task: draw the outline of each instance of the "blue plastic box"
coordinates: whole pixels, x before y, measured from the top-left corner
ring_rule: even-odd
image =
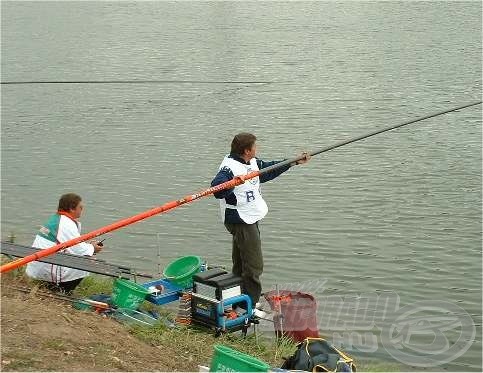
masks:
[[[158,295],[153,295],[151,294],[146,297],[146,300],[154,304],[161,305],[176,301],[179,299],[181,293],[184,289],[172,283],[165,279],[160,279],[152,281],[142,284],[143,287],[148,288],[152,286],[161,285],[164,287],[164,291]]]

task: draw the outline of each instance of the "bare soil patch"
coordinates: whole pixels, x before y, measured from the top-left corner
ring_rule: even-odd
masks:
[[[192,357],[183,358],[183,352],[168,346],[152,346],[131,335],[128,328],[112,319],[104,317],[93,312],[84,312],[76,310],[67,302],[36,293],[35,290],[27,293],[16,290],[11,286],[27,286],[22,279],[2,276],[1,281],[1,371],[176,371],[196,371],[198,364]]]

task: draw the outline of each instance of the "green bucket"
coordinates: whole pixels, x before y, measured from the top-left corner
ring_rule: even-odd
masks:
[[[116,306],[120,308],[135,309],[141,304],[149,293],[147,289],[142,286],[131,281],[120,279],[115,279],[113,287],[113,291],[111,299]]]
[[[215,345],[214,348],[215,352],[211,362],[210,372],[266,372],[270,370],[270,366],[264,362],[249,355],[237,351],[223,345]]]
[[[172,262],[167,266],[163,272],[163,276],[171,282],[183,288],[187,288],[192,286],[193,282],[192,278],[194,274],[200,272],[202,262],[200,256],[184,256]]]

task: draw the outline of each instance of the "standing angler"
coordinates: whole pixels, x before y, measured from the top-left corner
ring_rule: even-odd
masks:
[[[261,293],[261,286],[260,277],[263,271],[263,261],[260,234],[258,223],[268,213],[268,207],[261,194],[260,184],[272,180],[296,164],[306,163],[311,157],[305,152],[305,158],[249,180],[234,188],[214,193],[215,197],[220,200],[221,215],[225,226],[232,236],[232,250],[233,274],[241,277],[243,282],[243,292],[250,296],[254,308],[259,300]],[[232,140],[230,154],[224,158],[215,177],[211,182],[211,186],[215,186],[232,179],[236,176],[245,175],[250,172],[260,170],[283,161],[271,161],[267,162],[256,158],[256,136],[249,133],[239,133]]]

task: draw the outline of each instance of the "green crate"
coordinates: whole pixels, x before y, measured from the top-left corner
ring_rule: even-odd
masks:
[[[240,352],[223,345],[215,345],[214,348],[215,352],[211,362],[210,372],[267,372],[270,370],[270,366],[266,363],[249,355]]]

